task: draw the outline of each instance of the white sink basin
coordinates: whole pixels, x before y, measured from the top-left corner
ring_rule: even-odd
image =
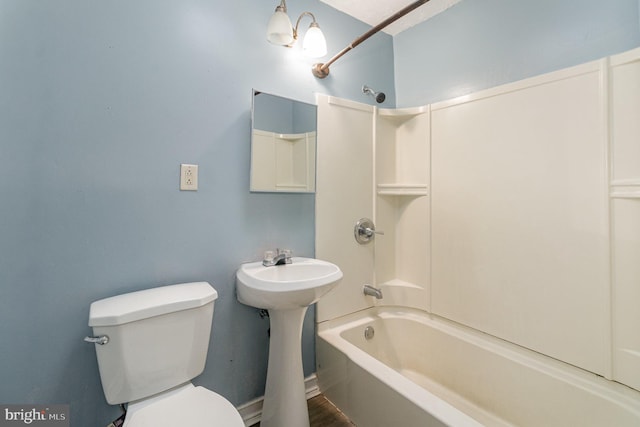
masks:
[[[237,295],[240,302],[254,307],[266,309],[286,309],[306,307],[314,303],[336,285],[343,275],[338,266],[328,262],[312,258],[294,257],[291,264],[266,267],[260,262],[242,264],[237,273]]]

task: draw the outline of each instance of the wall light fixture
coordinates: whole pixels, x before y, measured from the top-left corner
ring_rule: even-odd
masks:
[[[304,12],[299,16],[294,29],[287,14],[286,0],[281,0],[274,13],[269,21],[267,29],[267,40],[273,44],[288,47],[292,47],[295,42],[298,38],[298,27],[303,16],[310,16],[312,20],[303,40],[303,52],[306,56],[314,58],[325,56],[327,52],[326,40],[313,14],[309,12]]]

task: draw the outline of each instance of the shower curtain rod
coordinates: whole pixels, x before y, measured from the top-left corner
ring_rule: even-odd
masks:
[[[390,24],[409,13],[420,6],[428,2],[430,0],[418,0],[404,8],[372,28],[362,35],[351,42],[351,44],[332,57],[330,60],[325,63],[315,63],[312,69],[313,75],[322,79],[328,76],[330,71],[329,66],[346,53],[357,46],[364,41]]]

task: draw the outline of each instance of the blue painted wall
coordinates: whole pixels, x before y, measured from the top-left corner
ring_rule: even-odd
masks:
[[[314,255],[314,195],[249,194],[251,88],[255,88],[312,103],[315,91],[368,102],[359,90],[364,82],[383,89],[393,98],[392,37],[380,34],[333,67],[331,77],[318,81],[310,72],[312,61],[301,57],[299,50],[272,46],[265,41],[266,24],[278,1],[146,0],[1,0],[0,5],[0,362],[0,403],[70,403],[73,426],[101,426],[115,418],[120,410],[105,403],[100,384],[94,348],[81,339],[92,332],[87,325],[89,305],[94,300],[130,291],[174,283],[207,280],[218,289],[207,369],[195,382],[218,391],[237,405],[263,394],[268,346],[268,321],[259,318],[257,311],[236,302],[234,274],[240,263],[259,259],[266,248],[286,247],[303,256]],[[289,3],[289,15],[295,20],[304,9],[313,11],[328,39],[330,56],[370,27],[313,0],[296,0]],[[179,163],[199,163],[199,192],[178,191]],[[314,372],[313,313],[309,311],[303,337],[305,373]]]
[[[640,46],[639,0],[551,0],[529,1],[495,0],[463,0],[443,13],[394,37],[396,92],[397,106],[416,106],[452,98],[495,86],[597,59]]]

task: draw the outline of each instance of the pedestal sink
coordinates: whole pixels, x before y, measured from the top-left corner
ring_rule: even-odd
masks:
[[[309,305],[313,304],[334,287],[342,277],[342,271],[335,265],[325,261],[308,258],[294,257],[291,264],[264,267],[261,262],[243,264],[237,272],[237,298],[243,304],[269,310],[271,332],[266,386],[260,427],[309,427],[309,422],[302,364],[301,339],[303,319]]]

